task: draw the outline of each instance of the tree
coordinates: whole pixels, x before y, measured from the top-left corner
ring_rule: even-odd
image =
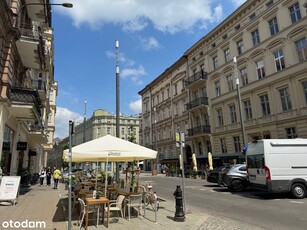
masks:
[[[128,141],[135,143],[136,141],[135,129],[134,128],[131,124],[128,129],[128,139],[127,137]]]

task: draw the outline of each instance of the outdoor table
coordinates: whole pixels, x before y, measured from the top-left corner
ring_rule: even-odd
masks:
[[[110,202],[108,198],[104,197],[100,197],[99,199],[93,198],[85,198],[86,210],[86,224],[85,229],[87,230],[88,224],[88,214],[89,206],[92,205],[106,204],[108,208],[107,215],[107,222],[105,226],[108,228],[109,223],[110,211]],[[98,217],[99,219],[99,216]]]

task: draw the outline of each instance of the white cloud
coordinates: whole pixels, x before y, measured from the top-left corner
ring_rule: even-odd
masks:
[[[92,28],[97,29],[104,24],[109,23],[121,25],[123,30],[130,31],[139,31],[151,25],[158,30],[165,32],[172,33],[185,30],[192,30],[195,25],[202,26],[206,21],[215,22],[221,19],[218,14],[212,13],[216,11],[213,8],[217,1],[218,0],[188,0],[156,0],[152,1],[136,0],[120,0],[115,1],[105,0],[70,0],[74,4],[73,8],[68,10],[64,8],[56,9],[71,16],[76,26],[80,26],[83,24],[89,24]],[[61,2],[57,0],[53,2]],[[239,2],[238,0],[234,2]]]
[[[130,102],[129,104],[129,108],[137,114],[141,113],[142,111],[142,99],[140,98],[135,101]]]
[[[143,80],[142,82],[141,77],[147,75],[147,74],[143,66],[138,66],[140,67],[132,68],[124,68],[120,73],[121,78],[126,79],[130,79],[133,83],[135,85],[141,85],[143,84]]]
[[[161,46],[159,42],[156,38],[152,37],[148,37],[150,38],[140,38],[140,41],[143,49],[147,51],[154,49],[159,49]]]
[[[247,1],[245,0],[232,0],[232,1],[234,4],[235,5],[239,7],[240,6]]]
[[[64,138],[68,136],[69,134],[69,122],[70,120],[75,122],[75,126],[77,122],[82,122],[83,120],[83,116],[77,113],[71,111],[66,108],[58,107],[57,108],[55,119],[55,127],[56,125],[55,133],[55,137]]]

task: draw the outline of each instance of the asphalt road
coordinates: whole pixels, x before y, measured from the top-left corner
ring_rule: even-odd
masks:
[[[185,187],[186,209],[188,211],[193,208],[215,216],[220,216],[229,218],[261,227],[269,229],[287,230],[291,229],[300,230],[307,230],[307,198],[303,199],[293,199],[289,194],[269,194],[255,190],[247,190],[243,192],[235,193],[229,192],[227,188],[219,187],[215,184],[209,183],[202,179],[192,179],[184,178]],[[140,176],[140,182],[151,181],[154,191],[156,191],[159,197],[175,201],[173,194],[178,184],[182,187],[182,178],[175,177],[149,176]]]

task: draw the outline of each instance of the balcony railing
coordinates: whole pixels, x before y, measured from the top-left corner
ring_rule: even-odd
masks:
[[[47,27],[47,24],[39,22],[33,21],[29,23],[24,22],[20,22],[18,27],[21,36],[29,37],[38,40],[42,34],[43,34]]]
[[[12,103],[17,104],[33,104],[36,111],[39,116],[41,116],[41,112],[40,108],[41,102],[38,95],[37,91],[36,91],[32,89],[17,87],[11,87],[11,88],[8,94],[8,97]]]
[[[198,126],[191,129],[188,129],[188,136],[192,136],[202,134],[209,134],[211,133],[211,129],[210,125],[204,125],[202,126]]]
[[[206,80],[207,80],[207,72],[206,72],[202,70],[200,72],[196,73],[192,76],[188,78],[188,79],[184,81],[185,83],[185,85],[186,87],[195,82],[201,79]]]
[[[193,108],[197,107],[201,105],[208,105],[208,97],[201,97],[199,98],[198,98],[186,104],[185,103],[186,109],[187,111]]]
[[[33,80],[32,83],[33,88],[39,91],[44,91],[46,94],[47,89],[46,86],[46,82],[42,80]]]

